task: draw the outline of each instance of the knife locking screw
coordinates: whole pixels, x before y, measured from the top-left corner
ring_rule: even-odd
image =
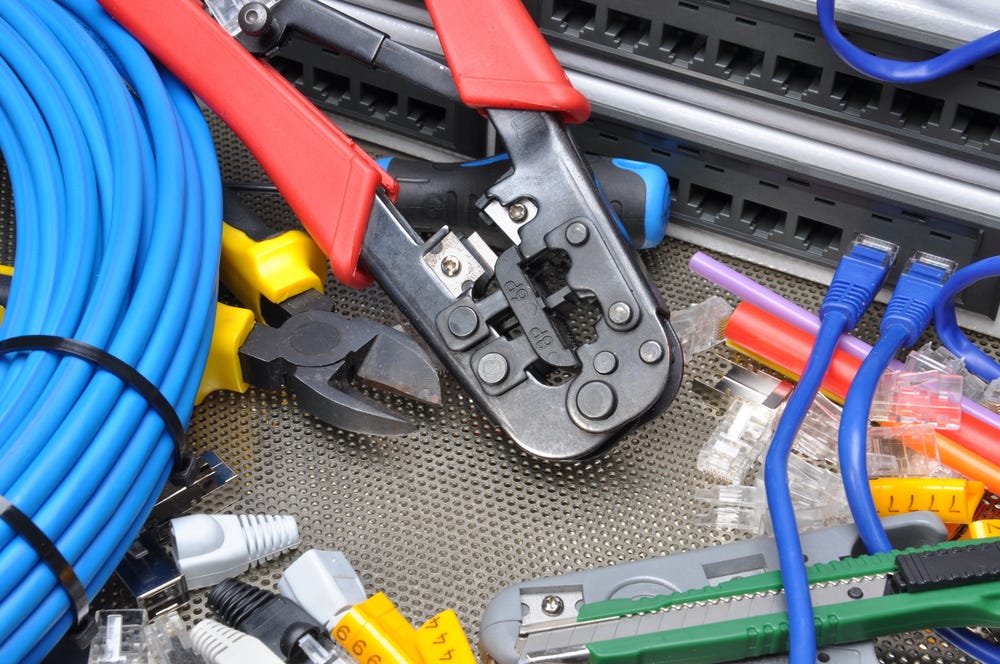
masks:
[[[525,220],[528,214],[528,210],[525,204],[518,202],[514,202],[507,209],[509,218],[515,222],[521,222]]]
[[[449,277],[453,277],[461,271],[462,265],[458,258],[452,255],[447,255],[442,260],[440,266],[442,273]]]
[[[549,595],[544,597],[541,604],[541,608],[544,613],[549,616],[558,616],[564,611],[564,603],[561,597],[554,595]]]

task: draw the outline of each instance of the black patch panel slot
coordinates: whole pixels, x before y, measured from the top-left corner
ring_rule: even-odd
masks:
[[[721,217],[731,217],[732,196],[725,193],[692,183],[689,189],[689,195],[687,203],[702,220],[717,222]]]
[[[373,117],[380,120],[390,120],[394,114],[398,114],[399,102],[399,95],[392,90],[379,86],[361,82],[359,98],[362,105],[368,108]]]
[[[773,234],[784,234],[787,213],[783,210],[749,200],[744,201],[740,218],[752,235],[765,239],[770,239]]]
[[[298,87],[304,86],[304,65],[300,62],[280,56],[275,56],[270,60],[271,65],[288,80]]]
[[[944,104],[943,100],[901,89],[896,89],[891,108],[891,113],[898,117],[899,124],[905,129],[918,132],[940,124]]]
[[[790,58],[779,56],[776,60],[775,70],[773,80],[780,84],[783,94],[800,99],[810,92],[818,92],[820,79],[822,72],[821,68]]]
[[[980,147],[985,147],[1000,140],[1000,115],[993,113],[968,107],[963,105],[958,105],[953,129],[960,133],[962,140],[968,143],[972,143]]]
[[[349,98],[351,89],[351,82],[349,78],[315,66],[312,70],[312,83],[306,87],[306,83],[300,84],[294,79],[290,79],[297,85],[305,87],[313,94],[329,102]]]
[[[614,10],[608,10],[606,33],[616,45],[622,48],[630,48],[635,50],[639,47],[648,46],[650,42],[651,21],[646,19]]]
[[[838,100],[844,112],[854,115],[860,115],[870,109],[877,109],[882,92],[883,86],[878,82],[841,72],[836,72],[834,77],[831,95]]]
[[[669,26],[663,26],[661,39],[658,49],[669,63],[687,67],[697,61],[703,60],[708,37],[702,34]]]
[[[552,13],[552,17],[560,23],[562,29],[571,34],[580,34],[586,30],[593,30],[596,13],[596,7],[593,3],[576,0],[555,0]]]
[[[801,215],[796,223],[795,237],[802,245],[806,252],[819,256],[824,256],[829,252],[839,253],[843,233],[842,229],[830,224],[824,223]]]
[[[716,66],[721,67],[723,76],[732,81],[743,82],[750,76],[760,76],[764,53],[758,50],[723,40],[719,44],[719,51]]]
[[[440,105],[410,97],[408,103],[406,117],[413,122],[415,126],[423,132],[429,131],[435,133],[446,131],[447,127],[447,109]]]

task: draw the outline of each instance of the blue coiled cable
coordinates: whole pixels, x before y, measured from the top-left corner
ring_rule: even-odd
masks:
[[[94,0],[37,0],[0,4],[0,147],[8,164],[17,210],[15,273],[0,339],[30,334],[64,335],[97,346],[133,365],[168,398],[182,421],[188,420],[207,357],[213,322],[221,222],[221,184],[211,136],[198,106],[184,88],[154,64],[139,45],[112,20]],[[174,445],[160,416],[138,394],[115,377],[83,360],[43,351],[0,356],[0,493],[26,513],[61,550],[92,598],[110,576],[147,517],[171,469]],[[25,541],[0,522],[0,661],[39,661],[72,624],[70,597]]]
[[[967,288],[984,279],[1000,277],[1000,256],[992,256],[963,267],[954,274],[941,292],[935,305],[934,319],[936,330],[943,344],[953,353],[963,359],[968,370],[988,383],[1000,377],[1000,364],[988,355],[967,338],[959,327],[955,307],[955,299]]]
[[[981,60],[1000,54],[1000,31],[991,33],[939,55],[923,61],[909,62],[885,58],[873,55],[851,43],[838,29],[835,20],[835,0],[817,0],[817,12],[820,28],[826,40],[837,55],[856,70],[870,77],[887,82],[910,84],[928,82],[966,68]]]

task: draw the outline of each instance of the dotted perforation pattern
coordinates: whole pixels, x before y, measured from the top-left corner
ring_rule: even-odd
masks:
[[[396,438],[369,437],[335,430],[303,412],[290,392],[250,389],[246,394],[214,393],[196,410],[189,429],[189,442],[198,450],[213,449],[238,472],[240,485],[234,503],[231,496],[209,497],[198,509],[293,514],[298,520],[305,548],[343,550],[370,593],[383,590],[415,625],[448,607],[457,611],[471,641],[475,642],[483,609],[501,588],[524,580],[710,546],[736,539],[734,533],[693,526],[697,509],[691,490],[713,484],[694,468],[698,450],[723,413],[691,390],[693,379],[714,384],[733,357],[723,350],[700,354],[689,363],[680,395],[665,413],[628,434],[610,453],[593,461],[557,464],[538,460],[519,450],[477,409],[449,375],[442,378],[442,406],[417,405],[401,397],[377,395],[387,405],[422,422],[417,432]],[[644,264],[670,307],[679,309],[718,294],[735,304],[732,297],[687,270],[687,261],[698,248],[669,238],[661,248],[643,253]],[[963,654],[920,632],[878,641],[882,661],[896,663],[965,661]],[[400,316],[377,285],[359,292],[330,281],[329,288],[339,313],[397,324]],[[724,261],[814,311],[822,299],[822,288],[807,281],[724,257]],[[218,121],[213,121],[226,180],[255,181],[264,177],[241,144]],[[276,229],[289,227],[295,219],[276,195],[254,194],[247,197]],[[294,551],[243,575],[243,580],[275,591],[283,569],[295,559]],[[182,615],[191,622],[206,616],[205,591],[197,591]],[[877,332],[879,306],[862,321],[859,334],[870,341]],[[105,604],[127,603],[121,587],[112,583],[100,599]]]

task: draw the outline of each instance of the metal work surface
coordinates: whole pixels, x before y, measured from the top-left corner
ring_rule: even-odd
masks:
[[[399,438],[370,437],[338,431],[303,413],[290,393],[250,390],[245,394],[215,392],[194,412],[188,439],[198,451],[213,449],[239,473],[241,483],[234,503],[232,493],[211,497],[196,510],[293,514],[298,520],[305,548],[343,550],[371,593],[383,590],[415,625],[448,607],[457,611],[471,641],[475,642],[482,610],[500,589],[523,580],[699,548],[733,540],[733,533],[695,527],[693,488],[710,486],[712,481],[695,470],[696,453],[722,413],[690,391],[692,377],[715,378],[725,362],[709,350],[689,365],[679,397],[662,416],[636,430],[602,458],[576,464],[539,461],[517,448],[472,405],[451,376],[442,378],[442,407],[418,406],[401,399],[389,405],[423,423],[418,432]],[[733,299],[687,269],[687,261],[698,247],[668,238],[664,246],[642,254],[648,270],[673,310],[718,294]],[[929,635],[918,634],[879,641],[884,661],[970,661],[959,652],[938,643]],[[377,287],[355,292],[331,282],[330,290],[342,315],[368,317],[391,324],[401,322],[392,304]],[[217,121],[214,125],[225,180],[260,182],[264,177],[243,147]],[[726,261],[814,311],[822,292],[813,284],[742,262]],[[293,552],[240,578],[274,591],[284,568],[296,558]],[[273,194],[255,194],[246,198],[277,226],[294,223],[286,207]],[[206,616],[205,591],[196,591],[183,616],[192,623]],[[100,600],[111,605],[124,597],[113,581]],[[862,325],[862,336],[871,337],[878,319],[868,315]],[[987,347],[998,351],[995,339]]]

